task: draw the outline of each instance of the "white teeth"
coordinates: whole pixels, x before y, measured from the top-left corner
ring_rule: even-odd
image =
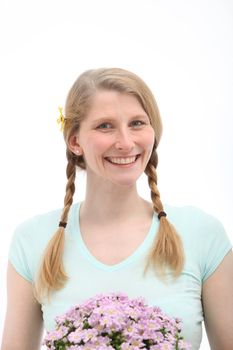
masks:
[[[134,162],[135,162],[136,158],[136,156],[132,156],[134,157],[122,158],[107,158],[111,163],[120,164],[130,164]]]

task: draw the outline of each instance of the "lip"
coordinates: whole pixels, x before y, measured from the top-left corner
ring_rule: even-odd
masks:
[[[104,158],[107,162],[113,165],[123,167],[131,166],[135,164],[140,156],[142,155],[140,154],[135,154],[137,155],[125,156],[109,156]],[[129,161],[125,163],[123,162],[127,160]],[[134,160],[132,159],[135,158]],[[114,158],[114,162],[113,160]]]

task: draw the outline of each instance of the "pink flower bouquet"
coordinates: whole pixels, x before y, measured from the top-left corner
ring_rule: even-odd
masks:
[[[48,333],[43,342],[47,349],[56,350],[89,350],[93,349],[98,350],[137,350],[141,349],[160,350],[177,350],[190,349],[191,345],[184,341],[181,335],[181,321],[167,316],[157,307],[151,307],[146,304],[142,298],[130,299],[124,294],[120,293],[113,293],[105,295],[99,295],[86,301],[82,304],[75,306],[65,314],[56,318],[56,330]]]

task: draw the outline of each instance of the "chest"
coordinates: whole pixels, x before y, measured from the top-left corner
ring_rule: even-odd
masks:
[[[148,304],[160,307],[164,312],[173,317],[180,317],[183,321],[183,329],[182,334],[188,340],[192,342],[193,350],[199,349],[201,337],[201,324],[203,320],[203,314],[201,302],[201,286],[196,283],[196,279],[193,276],[193,271],[188,269],[187,274],[183,273],[181,277],[174,283],[165,284],[156,278],[153,272],[149,273],[143,277],[143,271],[144,255],[132,262],[117,269],[110,267],[102,269],[96,266],[81,254],[80,254],[72,270],[68,271],[70,278],[65,289],[58,292],[52,297],[52,302],[44,305],[43,309],[46,329],[52,329],[54,326],[54,320],[55,316],[64,312],[72,305],[79,303],[97,294],[103,294],[111,292],[124,292],[131,298],[144,297]]]
[[[81,227],[81,235],[84,243],[89,252],[99,261],[107,265],[112,265],[117,264],[128,258],[131,255],[139,248],[145,239],[148,233],[150,226],[150,221],[146,222],[143,222],[137,225],[112,225],[99,227],[95,227],[85,226]]]

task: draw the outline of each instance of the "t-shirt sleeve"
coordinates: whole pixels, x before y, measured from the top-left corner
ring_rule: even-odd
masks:
[[[33,284],[37,273],[45,250],[48,243],[56,231],[58,223],[60,219],[61,209],[52,211],[32,217],[17,226],[11,240],[8,257],[10,262],[18,273],[27,280]],[[68,233],[71,228],[72,220],[69,220],[67,228]],[[70,211],[70,214],[75,209],[74,205]]]
[[[8,257],[10,262],[18,273],[27,280],[32,283],[33,281],[33,273],[32,269],[33,255],[33,249],[34,243],[33,245],[30,239],[30,232],[32,232],[33,226],[31,222],[25,222],[18,226],[15,231],[12,238],[10,246],[9,251]]]
[[[206,215],[204,220],[204,224],[202,230],[201,249],[202,253],[201,262],[201,266],[202,280],[203,282],[215,271],[222,261],[226,255],[232,248],[232,243],[227,235],[224,227],[220,221],[214,217],[210,215]]]

